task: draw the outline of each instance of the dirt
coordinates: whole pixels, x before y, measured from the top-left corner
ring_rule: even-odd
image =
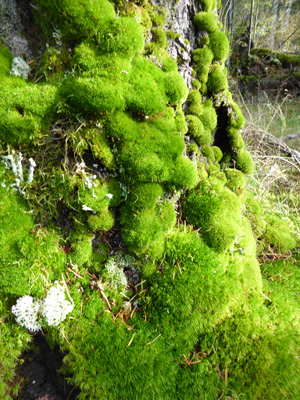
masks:
[[[51,349],[48,345],[43,335],[40,333],[34,336],[34,349],[27,352],[23,355],[24,362],[17,372],[17,377],[16,381],[21,383],[21,388],[18,396],[15,400],[75,400],[79,394],[79,390],[73,386],[68,384],[67,378],[58,372],[62,364],[63,355],[60,353],[58,348]]]

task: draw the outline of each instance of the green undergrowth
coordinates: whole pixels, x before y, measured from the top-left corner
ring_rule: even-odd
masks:
[[[3,312],[0,342],[8,342],[0,375],[0,392],[7,396],[17,358],[26,347],[30,337],[25,327],[17,325],[10,310],[19,298],[26,295],[42,300],[51,290],[55,282],[61,283],[74,309],[59,325],[42,327],[50,345],[58,345],[64,354],[63,370],[80,390],[79,399],[206,399],[296,399],[299,392],[299,360],[295,356],[299,340],[298,322],[299,314],[296,299],[297,264],[287,264],[282,270],[282,277],[292,276],[290,286],[282,288],[276,264],[260,266],[256,256],[270,250],[286,256],[299,245],[298,222],[260,204],[254,194],[246,190],[247,176],[253,173],[254,165],[240,132],[246,121],[228,89],[227,72],[224,64],[230,47],[213,10],[220,5],[211,0],[201,1],[201,12],[195,16],[194,23],[201,39],[193,54],[193,90],[189,91],[174,59],[168,56],[167,47],[179,35],[163,29],[166,22],[165,12],[149,3],[116,2],[115,7],[110,2],[39,0],[34,5],[37,29],[50,43],[35,66],[35,74],[45,78],[44,83],[10,75],[12,54],[0,46],[0,147],[2,159],[0,174],[0,296]],[[15,339],[18,343],[14,350],[10,345]]]

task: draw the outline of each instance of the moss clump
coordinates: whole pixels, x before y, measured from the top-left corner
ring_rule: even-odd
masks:
[[[124,110],[126,105],[125,101],[124,88],[120,85],[113,83],[108,79],[97,77],[92,78],[88,77],[77,77],[79,78],[70,77],[64,81],[60,89],[60,94],[74,113],[81,114],[85,117],[94,118],[100,117],[116,110]]]
[[[226,169],[225,172],[227,180],[227,182],[226,186],[232,191],[236,194],[239,195],[243,194],[245,186],[245,176],[241,171],[234,169]]]
[[[57,88],[50,85],[40,85],[26,84],[22,78],[14,77],[4,82],[0,89],[0,138],[14,146],[23,143],[28,144],[34,142],[49,130],[50,123],[50,117],[52,116],[57,99]]]
[[[91,149],[94,157],[100,160],[103,165],[109,169],[115,169],[116,165],[115,160],[108,141],[103,131],[99,129],[95,128],[90,128],[92,129],[87,129],[84,133],[84,137]]]
[[[167,46],[167,35],[165,31],[159,28],[152,28],[151,33],[152,31],[154,43],[157,43],[160,48],[165,49]]]
[[[144,43],[143,32],[142,28],[134,19],[123,17],[125,18],[116,18],[111,24],[104,26],[104,29],[100,31],[97,37],[97,41],[99,45],[99,49],[101,53],[107,54],[114,53],[131,60],[135,55],[139,54],[143,51],[144,47]]]
[[[200,115],[200,119],[206,129],[213,131],[216,129],[217,125],[217,115],[215,109],[211,100],[209,99],[208,99],[203,102],[202,107],[203,105],[203,112],[201,116]]]
[[[250,174],[253,172],[254,168],[254,166],[252,158],[250,154],[247,150],[243,149],[240,149],[235,157],[235,164],[236,168],[243,172],[245,174]]]
[[[198,90],[193,90],[189,92],[187,100],[187,103],[190,104],[200,103],[201,101],[201,95]]]
[[[202,149],[202,151],[203,155],[211,161],[213,162],[215,161],[215,157],[214,152],[211,146],[210,146],[206,144],[205,144]]]
[[[164,86],[168,104],[173,105],[177,105],[181,104],[181,102],[186,100],[188,93],[188,89],[186,85],[183,77],[176,71],[172,71],[174,72],[169,72],[165,74],[164,79]]]
[[[246,215],[250,222],[254,233],[257,238],[260,238],[265,230],[266,226],[266,222],[264,216],[264,211],[261,205],[251,192],[247,191],[246,194]]]
[[[194,79],[192,82],[192,85],[194,89],[199,90],[201,88],[201,84],[199,80],[198,79]]]
[[[209,34],[209,44],[208,46],[212,52],[215,60],[221,61],[221,62],[225,61],[229,52],[229,42],[227,37],[226,34],[219,30],[217,30]]]
[[[229,125],[226,130],[228,134],[229,139],[229,143],[232,150],[236,152],[243,148],[244,148],[244,141],[242,137],[242,136],[237,129],[232,127]]]
[[[228,83],[227,78],[221,66],[217,65],[218,66],[214,66],[208,76],[207,85],[208,90],[213,93],[218,93],[227,89],[228,87]]]
[[[217,19],[214,13],[212,12],[199,12],[201,13],[196,14],[194,18],[194,23],[200,32],[201,31],[206,31],[209,33],[213,32],[218,29]]]
[[[173,40],[182,36],[181,35],[180,33],[176,33],[171,30],[166,30],[166,34],[168,38]]]
[[[200,2],[203,8],[203,11],[207,12],[211,11],[216,7],[215,0],[202,0],[198,1]]]
[[[193,54],[193,61],[196,63],[195,70],[198,75],[198,78],[201,83],[206,83],[208,78],[208,75],[211,63],[214,57],[214,56],[211,50],[207,47],[203,48],[194,50],[192,54]],[[203,92],[203,86],[202,84],[201,88],[202,94]]]
[[[212,137],[210,130],[204,128],[204,127],[200,119],[196,116],[192,115],[188,115],[187,117],[188,131],[189,135],[194,139],[199,146],[207,144],[211,144],[213,138]]]
[[[223,154],[221,150],[218,146],[212,146],[212,147],[214,154],[215,159],[217,162],[221,161],[221,160],[223,156]]]
[[[36,14],[36,20],[40,21],[41,28],[45,27],[46,35],[48,26],[52,26],[54,19],[61,32],[64,39],[73,40],[83,39],[96,36],[105,24],[113,21],[115,17],[115,13],[113,5],[108,0],[101,0],[96,2],[92,0],[87,0],[82,8],[81,0],[75,0],[71,2],[67,0],[53,0],[49,1],[45,0],[38,0],[38,10]]]
[[[170,57],[166,57],[163,61],[163,65],[162,67],[163,71],[167,72],[176,71],[178,70],[178,66],[177,65],[176,60]]]
[[[286,252],[296,247],[295,235],[292,231],[291,227],[292,223],[289,219],[284,219],[280,216],[275,214],[266,214],[265,219],[267,223],[266,230],[263,237],[266,243],[268,243],[277,249],[281,252]]]
[[[233,109],[234,112],[230,113],[229,122],[230,127],[240,130],[244,125],[245,124],[245,120],[241,111],[237,104],[233,101],[232,102],[231,100],[230,105]]]
[[[9,76],[10,71],[13,58],[13,56],[11,52],[5,47],[0,44],[0,76]]]

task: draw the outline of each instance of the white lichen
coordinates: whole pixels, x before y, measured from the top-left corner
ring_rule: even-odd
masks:
[[[64,288],[58,284],[55,286],[51,287],[45,299],[41,301],[35,299],[31,296],[26,295],[18,299],[16,303],[12,308],[12,312],[15,316],[16,322],[22,326],[26,327],[31,332],[36,332],[40,330],[44,324],[51,326],[56,326],[61,322],[65,320],[67,315],[72,311],[74,307],[71,302],[65,299]]]
[[[19,76],[22,77],[27,80],[28,79],[28,75],[30,71],[30,68],[26,63],[21,57],[15,57],[14,59],[13,57],[12,64],[10,74],[15,76]]]

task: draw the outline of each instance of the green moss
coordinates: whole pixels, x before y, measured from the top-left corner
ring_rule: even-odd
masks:
[[[197,90],[199,90],[201,88],[201,84],[199,80],[197,79],[193,79],[192,84],[193,88]]]
[[[168,38],[173,40],[182,36],[181,35],[180,33],[176,33],[171,30],[166,30],[166,34]]]
[[[203,105],[203,112],[201,116],[200,115],[200,119],[204,127],[210,131],[214,131],[216,129],[217,125],[217,115],[215,109],[211,100],[209,99],[208,99],[203,102],[202,107]]]
[[[231,104],[230,105],[233,109],[233,113],[230,113],[229,124],[231,127],[236,129],[239,130],[244,126],[245,122],[245,120],[241,111],[237,104],[233,101],[229,103]]]
[[[13,56],[11,52],[5,47],[0,44],[0,76],[9,76],[10,71],[11,67],[12,59],[13,61]]]
[[[232,191],[236,194],[239,195],[243,194],[245,186],[245,176],[241,171],[234,169],[225,169],[226,179],[227,177],[227,182],[226,186]]]
[[[213,10],[215,7],[215,0],[200,0],[198,1],[202,4],[203,8],[203,11],[207,12]]]
[[[69,40],[74,40],[83,39],[97,35],[103,24],[113,21],[115,17],[115,13],[113,5],[108,0],[101,0],[97,2],[90,0],[85,1],[84,4],[79,0],[70,1],[68,0],[53,0],[49,1],[45,0],[38,0],[38,10],[36,14],[41,26],[47,28],[52,27],[53,21],[55,21],[62,33],[63,37]]]
[[[92,151],[94,157],[100,160],[102,164],[106,167],[110,169],[115,169],[116,167],[114,156],[111,150],[108,142],[105,136],[104,132],[96,128],[92,128],[85,131],[84,136]]]
[[[200,32],[201,31],[206,31],[209,33],[213,32],[218,29],[217,19],[214,13],[212,12],[199,12],[201,13],[196,14],[194,18],[194,23]]]
[[[123,55],[117,53],[111,54],[103,54],[95,43],[89,42],[83,42],[74,48],[74,66],[75,70],[79,66],[80,70],[85,72],[84,77],[92,77],[97,76],[109,79],[113,81],[126,83],[128,79],[128,74],[131,69],[131,60],[123,57]]]
[[[193,103],[189,105],[187,112],[189,114],[194,115],[198,117],[201,117],[203,113],[203,107],[201,103]]]
[[[211,247],[218,251],[224,251],[235,248],[237,237],[245,235],[245,243],[240,245],[242,239],[238,241],[240,247],[247,248],[245,251],[247,255],[252,257],[253,251],[255,255],[255,242],[252,236],[250,224],[246,222],[246,220],[241,214],[241,203],[237,196],[226,188],[223,188],[221,182],[212,183],[201,181],[197,188],[190,192],[182,207],[183,213],[189,223],[193,225],[196,229],[201,228],[201,234],[206,243]]]
[[[229,125],[226,130],[227,130],[230,145],[233,151],[238,151],[243,148],[244,148],[244,141],[242,137],[242,136],[237,129],[232,127]]]
[[[187,149],[189,153],[194,153],[198,155],[200,155],[200,150],[197,144],[195,143],[191,143],[193,144],[189,144]]]
[[[65,79],[60,89],[60,94],[67,105],[75,113],[81,114],[85,117],[96,118],[113,112],[116,110],[124,110],[126,105],[125,101],[124,88],[122,85],[113,83],[108,79],[97,77],[92,78],[88,77],[77,77],[79,78],[69,77],[71,78]]]
[[[202,151],[203,155],[209,159],[210,160],[214,162],[215,161],[215,157],[214,152],[211,146],[210,146],[206,144],[205,144],[202,149]]]
[[[210,130],[205,128],[202,123],[200,119],[196,116],[192,115],[188,115],[187,118],[188,128],[188,132],[190,136],[194,139],[199,146],[204,145],[211,144],[213,139]]]
[[[153,37],[154,42],[158,44],[160,48],[161,48],[165,49],[167,46],[167,36],[165,31],[159,28],[152,28],[151,33],[152,31]]]
[[[127,108],[138,114],[145,115],[151,115],[161,113],[165,108],[166,98],[164,94],[164,73],[155,65],[145,58],[137,57],[134,60],[129,78],[131,85],[129,91],[126,95]]]
[[[278,52],[274,52],[273,50],[265,48],[260,48],[258,49],[251,49],[251,55],[255,55],[259,57],[268,57],[273,60],[278,59],[283,67],[286,68],[291,68],[291,66],[299,66],[300,64],[300,56],[296,55],[286,54]]]
[[[50,123],[50,118],[54,111],[54,107],[57,100],[57,91],[56,87],[49,85],[40,85],[27,84],[20,78],[13,77],[5,82],[0,89],[0,138],[13,146],[23,143],[28,144],[34,142],[49,130]]]
[[[173,72],[169,72],[165,74],[164,81],[165,92],[167,97],[167,100],[168,104],[173,105],[178,105],[182,103],[182,102],[186,100],[188,93],[188,89],[185,83],[185,79],[181,76],[179,72],[175,71]]]
[[[176,127],[177,131],[181,134],[185,134],[187,131],[188,130],[186,120],[182,108],[181,104],[180,106],[177,106],[175,120]]]
[[[128,194],[127,207],[130,207],[130,211],[141,211],[144,209],[152,209],[155,207],[158,200],[163,194],[163,189],[162,185],[155,183],[141,183],[136,185],[129,189]]]
[[[34,229],[34,224],[27,202],[18,194],[11,189],[0,186],[0,244],[1,248],[0,263],[0,292],[9,293],[15,296],[22,296],[28,294],[39,294],[44,293],[44,284],[60,278],[65,265],[65,254],[59,246],[60,244],[57,235],[49,229]],[[1,181],[4,178],[7,184],[7,178],[0,170]]]
[[[163,71],[167,72],[176,71],[177,71],[178,67],[176,62],[177,61],[170,57],[166,57],[163,61],[163,65],[162,67]]]
[[[206,83],[208,78],[208,75],[211,63],[214,57],[214,56],[211,50],[207,47],[203,48],[194,50],[192,54],[193,54],[193,60],[196,64],[195,69],[198,75],[199,81],[202,83]],[[202,89],[202,85],[201,88]]]
[[[80,267],[85,264],[90,264],[90,260],[92,256],[92,243],[93,235],[82,234],[80,235],[79,235],[78,239],[73,241],[72,244],[72,250],[68,255],[69,260],[75,265]]]
[[[290,219],[284,219],[280,216],[275,214],[266,214],[265,219],[267,223],[265,232],[263,237],[265,242],[269,244],[277,249],[281,252],[286,252],[296,247],[295,235],[292,230],[291,223]]]
[[[247,191],[246,194],[246,215],[250,222],[254,233],[257,238],[260,238],[265,230],[266,226],[266,222],[264,216],[264,211],[258,200],[256,200],[254,196],[251,192]]]
[[[216,146],[212,146],[212,147],[214,154],[215,159],[217,162],[221,161],[221,160],[223,156],[223,154],[220,148]]]
[[[182,156],[177,159],[173,170],[170,175],[170,184],[174,186],[177,190],[183,187],[190,189],[194,187],[198,182],[199,178],[197,172],[197,170],[191,160]]]
[[[236,168],[243,172],[245,174],[250,174],[253,172],[254,168],[254,166],[252,158],[250,154],[247,150],[243,149],[241,149],[237,154],[237,155],[235,158],[235,164]]]
[[[207,85],[208,90],[212,92],[213,93],[218,93],[227,89],[228,87],[228,83],[227,78],[224,72],[221,67],[218,65],[212,69],[208,76]]]
[[[210,39],[209,45],[208,45],[213,54],[215,60],[221,61],[225,61],[229,52],[229,42],[227,37],[226,34],[219,30],[217,30],[209,34],[209,41]]]
[[[195,90],[190,91],[188,95],[187,102],[189,104],[196,104],[201,102],[201,95],[198,90],[197,90],[193,89]]]
[[[100,211],[95,215],[89,215],[88,218],[88,222],[89,226],[94,233],[94,231],[107,230],[105,231],[112,229],[115,222],[113,210],[103,209]]]
[[[100,52],[105,53],[115,53],[122,56],[122,57],[132,59],[136,55],[142,53],[144,46],[144,40],[142,27],[132,18],[117,18],[110,24],[105,26],[103,30],[99,32],[97,36],[97,40],[99,47]]]

